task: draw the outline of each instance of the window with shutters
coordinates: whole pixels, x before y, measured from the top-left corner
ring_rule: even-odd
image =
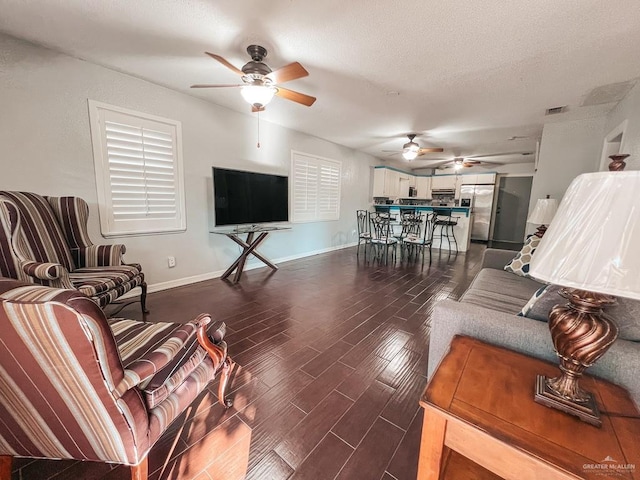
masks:
[[[181,126],[180,122],[140,113],[89,100],[89,105],[101,229],[104,236],[114,236],[184,231],[186,227],[181,147]]]
[[[292,194],[291,206],[292,210],[292,222],[307,222],[339,219],[340,209],[341,162],[298,152],[292,152],[292,180],[291,184]]]

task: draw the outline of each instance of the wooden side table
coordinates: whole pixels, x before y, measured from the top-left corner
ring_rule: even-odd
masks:
[[[640,479],[640,414],[626,390],[603,380],[586,376],[581,381],[581,386],[595,394],[602,416],[602,428],[597,428],[569,415],[534,402],[536,374],[557,376],[556,365],[467,337],[455,336],[447,354],[429,383],[420,401],[424,414],[418,476],[420,480],[445,478],[526,480],[543,479]]]

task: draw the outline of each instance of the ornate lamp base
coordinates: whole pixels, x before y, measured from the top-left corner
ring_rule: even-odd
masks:
[[[602,424],[598,407],[593,394],[589,392],[585,392],[588,398],[586,401],[575,401],[564,398],[553,391],[547,383],[549,379],[542,375],[537,375],[536,390],[534,398],[535,402],[539,403],[546,406],[557,409],[569,414],[579,417],[581,420],[598,427]]]
[[[596,426],[601,426],[598,409],[593,394],[580,389],[579,380],[584,370],[594,364],[608,349],[618,336],[618,329],[615,323],[602,312],[602,308],[615,303],[615,298],[611,296],[577,289],[563,288],[560,293],[570,302],[565,305],[557,305],[551,310],[548,323],[555,351],[560,359],[560,376],[550,379],[538,375],[536,387],[535,401],[576,416],[585,421]]]

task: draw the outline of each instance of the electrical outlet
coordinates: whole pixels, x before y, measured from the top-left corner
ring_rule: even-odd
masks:
[[[167,257],[168,263],[168,267],[171,268],[175,267],[176,265],[176,258],[173,256],[169,256]]]

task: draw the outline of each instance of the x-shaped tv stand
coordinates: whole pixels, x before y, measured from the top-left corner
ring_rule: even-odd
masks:
[[[290,230],[290,227],[261,226],[254,225],[246,228],[238,228],[231,231],[213,231],[212,233],[224,235],[226,236],[242,247],[243,251],[230,267],[226,270],[220,278],[225,281],[235,271],[232,283],[238,283],[243,273],[246,261],[249,256],[253,255],[270,268],[275,271],[279,268],[256,249],[266,238],[271,231]],[[246,234],[246,238],[244,241],[240,236]]]

